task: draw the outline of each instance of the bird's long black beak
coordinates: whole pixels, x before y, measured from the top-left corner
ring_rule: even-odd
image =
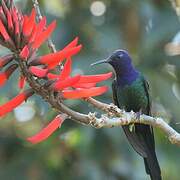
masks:
[[[91,66],[98,65],[99,64],[108,63],[109,61],[109,59],[102,59],[104,60],[100,60],[96,62],[91,64]]]

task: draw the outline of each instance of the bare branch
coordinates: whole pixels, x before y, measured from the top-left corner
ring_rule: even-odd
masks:
[[[120,109],[116,106],[112,104],[108,105],[110,104],[103,103],[92,98],[86,98],[83,100],[91,104],[98,109],[106,113],[102,114],[100,118],[96,118],[96,113],[89,113],[88,115],[77,112],[73,110],[68,107],[61,101],[58,99],[61,99],[60,94],[55,96],[55,94],[46,87],[42,85],[29,73],[25,63],[24,65],[23,61],[19,61],[20,67],[23,74],[23,75],[27,77],[27,81],[33,90],[38,94],[54,108],[58,110],[59,112],[67,114],[69,118],[71,118],[76,122],[80,123],[84,125],[90,125],[96,128],[109,127],[107,128],[139,123],[150,125],[156,128],[158,128],[162,130],[167,136],[169,140],[172,144],[175,144],[180,146],[180,134],[177,132],[171,127],[161,118],[153,117],[145,115],[141,115],[138,119],[135,112],[126,112]],[[35,9],[37,13],[38,19],[38,20],[42,19],[42,17],[39,6],[38,0],[32,0]],[[56,50],[55,46],[52,41],[50,37],[48,40],[48,47],[50,48],[51,52],[56,52]],[[179,13],[179,8],[178,11]]]

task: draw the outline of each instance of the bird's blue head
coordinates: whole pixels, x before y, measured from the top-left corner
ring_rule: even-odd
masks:
[[[109,63],[114,69],[116,73],[120,75],[121,74],[128,73],[133,68],[131,58],[128,53],[127,51],[123,50],[119,49],[121,50],[117,50],[112,53],[112,55],[111,55],[106,59],[96,62],[91,65],[94,65],[104,63]]]
[[[128,67],[129,66],[131,66],[131,59],[127,51],[123,50],[117,50],[113,52],[111,56],[107,59],[107,63],[111,64],[116,71],[116,69],[117,67],[121,69],[124,69]]]
[[[131,58],[128,53],[127,51],[123,50],[117,50],[113,52],[111,56],[110,56],[106,59],[96,62],[91,65],[94,65],[99,64],[106,63],[110,64],[113,68],[115,72],[117,81],[118,81],[118,84],[122,86],[124,85],[131,84],[138,76],[139,72],[135,70],[135,69],[132,64]]]

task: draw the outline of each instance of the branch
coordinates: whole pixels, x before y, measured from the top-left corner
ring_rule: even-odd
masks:
[[[132,111],[130,112],[125,112],[125,111],[120,109],[116,106],[112,104],[109,105],[104,105],[107,107],[104,107],[108,113],[108,114],[101,115],[100,119],[95,116],[95,113],[89,113],[89,117],[91,122],[90,124],[95,127],[97,128],[108,127],[108,128],[112,127],[116,127],[124,125],[136,124],[137,123],[149,125],[160,129],[166,134],[168,138],[171,143],[180,146],[180,134],[177,132],[171,127],[161,118],[148,116],[149,115],[140,115],[140,117],[138,119],[136,113]]]
[[[20,67],[23,74],[23,75],[27,77],[27,80],[32,89],[38,94],[54,108],[58,110],[59,112],[67,114],[69,118],[71,118],[76,122],[80,123],[84,125],[90,125],[93,127],[97,128],[108,127],[108,128],[139,123],[153,126],[154,127],[161,129],[167,136],[169,140],[172,144],[175,144],[180,146],[180,134],[177,132],[171,127],[161,118],[153,117],[145,115],[141,115],[138,119],[136,113],[132,111],[130,112],[124,112],[126,111],[120,109],[116,106],[112,104],[108,104],[100,102],[92,98],[88,98],[84,99],[83,100],[91,104],[98,109],[106,113],[102,114],[100,118],[96,118],[96,113],[89,113],[88,115],[77,112],[71,109],[64,104],[61,99],[61,94],[55,95],[55,93],[49,90],[48,89],[45,85],[41,85],[28,71],[26,64],[23,63],[23,61],[19,61]],[[42,19],[42,17],[39,6],[38,0],[32,0],[33,2],[34,7],[37,13],[38,19],[38,20]],[[52,41],[50,37],[48,40],[48,46],[52,52],[56,52],[56,50],[55,46]]]

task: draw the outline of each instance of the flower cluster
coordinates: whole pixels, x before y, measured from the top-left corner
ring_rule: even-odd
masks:
[[[62,49],[56,52],[47,54],[39,57],[36,53],[40,47],[48,38],[54,30],[56,26],[56,20],[47,26],[46,17],[43,17],[38,23],[36,19],[36,12],[33,8],[30,15],[24,15],[17,9],[12,0],[2,0],[0,6],[0,44],[10,50],[12,53],[0,58],[0,85],[2,87],[19,66],[20,61],[24,63],[28,69],[29,74],[39,80],[43,80],[49,82],[48,88],[53,91],[60,93],[63,99],[75,99],[84,98],[101,95],[107,91],[107,86],[96,87],[97,83],[105,80],[111,77],[113,73],[109,73],[97,75],[82,75],[78,74],[74,76],[71,76],[72,64],[72,57],[77,54],[78,54],[82,47],[82,44],[78,45],[78,38],[76,38]],[[33,88],[23,91],[14,98],[5,104],[0,106],[0,117],[10,112],[27,99],[34,94]],[[58,128],[63,121],[58,115],[49,125],[38,134],[28,139],[31,143],[36,143],[41,141],[48,137],[54,130]],[[26,76],[22,73],[19,79],[19,88],[23,90],[26,80]]]

